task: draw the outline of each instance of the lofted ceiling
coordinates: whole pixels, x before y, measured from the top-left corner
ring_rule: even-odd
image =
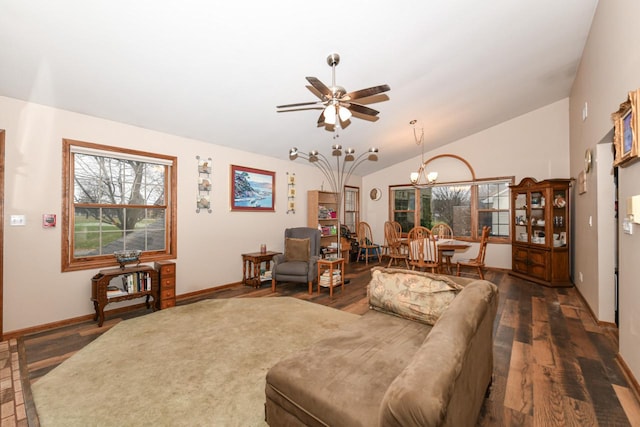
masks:
[[[304,151],[316,149],[329,155],[329,147],[337,142],[362,152],[372,145],[380,148],[379,162],[363,164],[359,172],[365,174],[419,155],[409,122],[415,118],[424,130],[427,151],[569,96],[598,0],[488,0],[326,1],[275,0],[269,1],[125,0],[0,0],[0,96],[15,98],[287,160],[289,148],[295,146]],[[381,112],[375,122],[354,118],[336,134],[316,125],[320,110],[278,113],[275,105],[317,100],[305,77],[314,76],[330,87],[332,71],[325,58],[334,51],[342,57],[336,69],[336,83],[350,91],[388,83],[387,99],[367,105]]]

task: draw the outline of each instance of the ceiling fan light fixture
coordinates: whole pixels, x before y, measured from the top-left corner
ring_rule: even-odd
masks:
[[[336,122],[336,107],[332,104],[331,104],[325,108],[324,113],[324,122],[327,124],[334,125]]]
[[[349,120],[352,116],[352,114],[350,110],[347,108],[338,106],[338,114],[340,118],[340,120],[344,122],[345,121]]]

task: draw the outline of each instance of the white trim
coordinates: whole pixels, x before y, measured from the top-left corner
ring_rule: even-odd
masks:
[[[158,157],[152,157],[114,151],[101,150],[87,147],[74,145],[70,145],[70,152],[74,153],[104,157],[108,157],[116,159],[137,161],[167,166],[173,166],[174,162],[171,160]]]

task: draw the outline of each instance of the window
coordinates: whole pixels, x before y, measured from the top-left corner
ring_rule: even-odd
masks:
[[[358,187],[344,186],[344,218],[343,225],[347,226],[350,232],[355,234],[357,231],[356,227],[359,220],[359,200],[360,200]]]
[[[172,157],[64,139],[63,144],[63,167],[64,191],[63,206],[62,271],[68,271],[109,266],[115,263],[113,252],[120,250],[142,250],[141,261],[176,258],[176,199],[175,195],[177,159]]]
[[[491,226],[491,237],[492,241],[508,240],[510,232],[510,222],[509,185],[513,182],[513,178],[499,178],[487,180],[479,180],[472,183],[451,183],[437,184],[424,188],[415,188],[411,186],[400,186],[390,187],[392,206],[390,217],[401,224],[403,232],[407,232],[417,224],[431,229],[436,223],[443,222],[449,225],[452,229],[455,237],[465,240],[479,240],[481,228],[486,225]]]

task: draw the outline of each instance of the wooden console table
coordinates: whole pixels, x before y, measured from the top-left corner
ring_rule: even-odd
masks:
[[[101,327],[104,321],[104,309],[107,304],[117,302],[145,297],[147,309],[152,308],[155,312],[158,295],[158,276],[156,270],[150,266],[144,265],[140,266],[100,270],[92,279],[92,294],[91,301],[93,301],[95,312],[94,321],[98,320],[98,326]],[[132,279],[137,279],[131,282],[132,287],[128,290],[123,288],[123,281],[118,281],[117,286],[124,290],[115,296],[108,296],[107,289],[112,279],[120,276],[124,277],[128,276]],[[153,304],[149,302],[152,297]]]
[[[256,288],[260,286],[263,280],[260,275],[260,269],[262,262],[266,263],[266,267],[265,271],[271,271],[271,261],[275,255],[281,254],[281,252],[268,251],[264,253],[258,252],[242,254],[243,264],[243,283],[246,285],[252,285]],[[270,278],[264,279],[265,280],[270,280]]]

